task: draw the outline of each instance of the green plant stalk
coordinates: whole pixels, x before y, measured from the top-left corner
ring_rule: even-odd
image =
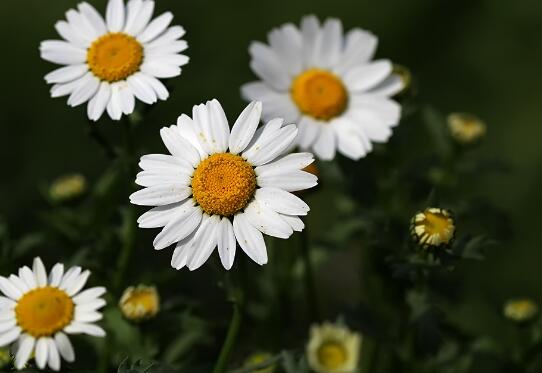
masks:
[[[304,277],[305,289],[308,303],[309,307],[308,313],[311,320],[320,321],[321,317],[320,312],[319,305],[314,277],[314,273],[312,263],[310,257],[310,251],[307,232],[306,227],[300,234],[300,244],[302,257],[304,265]]]
[[[234,299],[233,306],[233,313],[228,330],[227,334],[222,347],[218,358],[213,370],[213,373],[223,373],[226,371],[227,367],[232,351],[237,339],[242,321],[242,312],[243,294],[241,293]]]

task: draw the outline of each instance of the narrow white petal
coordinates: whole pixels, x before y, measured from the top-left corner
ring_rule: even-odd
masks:
[[[77,309],[81,312],[91,312],[101,308],[105,306],[107,302],[103,299],[99,298],[97,299],[91,300],[86,303],[82,303],[81,305],[77,305]]]
[[[361,29],[357,28],[347,32],[345,39],[345,46],[339,62],[333,69],[334,72],[341,75],[353,67],[363,63],[366,63],[372,59],[375,53],[378,41],[377,37],[371,33]]]
[[[17,276],[13,274],[11,275],[10,275],[9,279],[12,285],[23,294],[29,291],[30,290],[29,288],[23,280]]]
[[[151,209],[139,217],[137,221],[140,228],[154,228],[163,227],[176,215],[177,209],[182,203],[173,203],[173,204],[162,206],[158,206]]]
[[[329,68],[335,65],[339,60],[342,47],[342,24],[340,20],[331,18],[326,20],[315,41],[314,57],[314,61],[318,63],[318,65],[325,68]]]
[[[336,150],[336,141],[337,141],[334,130],[329,126],[322,126],[320,133],[314,144],[312,148],[314,152],[320,159],[325,160],[330,160],[334,158]]]
[[[11,319],[6,321],[0,322],[0,334],[3,333],[4,333],[16,327],[17,323],[16,319],[14,318]]]
[[[8,297],[14,300],[18,300],[22,295],[22,292],[15,287],[8,279],[2,276],[0,276],[0,291]]]
[[[108,102],[106,108],[107,112],[111,119],[116,120],[120,120],[122,113],[122,102],[120,94],[119,82],[114,82],[116,83],[111,84],[111,94]]]
[[[140,66],[141,72],[157,78],[170,78],[175,77],[181,74],[181,70],[177,64],[163,62],[159,59],[148,61],[146,61]]]
[[[74,267],[69,268],[64,275],[59,286],[60,289],[65,290],[72,285],[79,276],[81,272],[82,268],[78,266],[74,266]]]
[[[129,0],[126,5],[125,24],[123,30],[123,32],[136,36],[129,31],[136,27],[136,21],[143,6],[144,5],[143,0]]]
[[[269,121],[275,118],[280,117],[284,119],[285,123],[292,123],[297,121],[300,115],[300,112],[288,93],[275,91],[263,82],[253,82],[242,85],[241,89],[241,94],[244,99],[248,101],[261,101],[263,105],[263,111],[262,115],[265,121]]]
[[[50,93],[53,98],[65,96],[70,95],[79,87],[85,82],[87,78],[87,73],[81,77],[74,80],[66,83],[56,84],[51,87]]]
[[[85,17],[86,19],[99,34],[105,34],[107,31],[105,22],[101,15],[99,14],[93,6],[85,2],[81,2],[78,6],[81,15]]]
[[[205,159],[208,155],[201,144],[200,140],[196,133],[196,131],[193,120],[185,114],[183,114],[177,118],[177,129],[183,138],[187,140],[192,146],[196,148],[199,154],[201,159]],[[194,166],[198,166],[195,163]],[[198,162],[199,165],[199,159]]]
[[[182,137],[180,131],[174,126],[169,127],[163,127],[160,131],[161,138],[169,152],[175,157],[177,157],[181,162],[186,161],[193,166],[196,166],[201,161],[200,156],[198,151],[187,141]]]
[[[59,371],[60,369],[60,355],[54,340],[51,338],[47,338],[46,341],[47,341],[48,351],[48,367],[54,371]]]
[[[126,81],[122,81],[117,83],[118,84],[121,102],[121,106],[123,114],[127,115],[131,114],[134,110],[135,106],[135,98],[133,93],[129,85]]]
[[[279,214],[258,201],[259,200],[254,200],[245,208],[244,213],[252,225],[260,231],[270,236],[287,239],[293,232],[290,226],[280,218]]]
[[[71,334],[85,334],[97,337],[104,337],[106,334],[104,330],[100,327],[96,325],[80,322],[74,321],[64,329],[65,332]]]
[[[250,223],[248,219],[242,212],[234,216],[233,227],[237,242],[238,242],[244,252],[255,262],[260,265],[266,264],[268,260],[266,246],[261,232],[253,226]]]
[[[176,247],[172,256],[171,263],[172,267],[178,270],[186,266],[189,258],[193,253],[193,249],[192,245],[193,243],[193,239],[197,231],[197,227],[192,233],[182,240],[177,243]]]
[[[270,32],[268,36],[269,43],[290,74],[295,76],[301,72],[303,62],[302,55],[302,39],[301,34],[295,26],[291,24],[287,24],[279,28],[275,29]]]
[[[231,269],[234,262],[235,255],[236,249],[236,241],[232,223],[227,217],[223,217],[220,222],[217,232],[217,242],[218,250],[221,262],[224,268],[227,270]]]
[[[342,118],[332,122],[330,125],[335,130],[337,141],[337,148],[342,154],[354,160],[358,160],[366,155],[368,150],[364,146],[363,142],[359,136],[359,130],[352,124]]]
[[[141,71],[130,76],[127,80],[127,82],[132,92],[136,98],[145,103],[150,105],[154,103],[158,100],[154,91],[144,79],[141,79]]]
[[[185,33],[184,27],[178,26],[172,26],[174,27],[169,27],[166,31],[149,43],[145,45],[145,49],[152,49],[167,45],[173,42],[182,37]]]
[[[71,65],[59,68],[47,74],[45,77],[46,82],[51,84],[60,83],[65,83],[76,79],[84,75],[88,70],[87,64],[77,64],[75,65]]]
[[[291,84],[291,79],[287,71],[277,56],[273,49],[260,42],[253,42],[249,48],[249,52],[252,57],[250,64],[250,68],[269,85],[280,91],[287,91]]]
[[[47,362],[48,354],[48,349],[47,338],[43,337],[42,337],[37,340],[35,351],[35,360],[36,364],[39,369],[44,369]]]
[[[146,206],[159,206],[179,202],[190,196],[192,192],[191,188],[183,184],[171,184],[159,185],[142,189],[130,195],[130,201],[132,204]]]
[[[299,128],[297,142],[301,148],[306,149],[313,145],[318,137],[323,126],[327,125],[322,123],[321,123],[315,119],[303,116],[299,124]]]
[[[253,137],[261,118],[262,106],[261,102],[257,101],[253,101],[247,106],[239,116],[232,128],[229,140],[229,148],[231,153],[237,154],[243,151],[249,144]]]
[[[306,153],[292,153],[282,157],[268,164],[256,167],[255,171],[257,175],[268,175],[284,173],[290,171],[294,171],[303,169],[314,161],[313,154],[305,152]]]
[[[73,299],[74,303],[78,305],[86,303],[94,300],[107,292],[105,287],[94,287],[92,288],[87,289],[73,297]]]
[[[82,273],[67,287],[66,292],[69,296],[72,296],[76,294],[83,288],[87,281],[89,276],[90,276],[90,270],[86,270]]]
[[[202,213],[199,207],[194,206],[190,203],[188,203],[178,209],[175,216],[162,230],[156,237],[153,242],[153,245],[156,250],[160,250],[165,248],[176,242],[180,241],[186,237],[196,229],[202,219]]]
[[[105,110],[109,102],[111,95],[111,85],[107,82],[102,82],[97,93],[89,102],[87,108],[87,113],[90,120],[97,121],[101,117]]]
[[[170,12],[165,12],[148,24],[144,31],[139,34],[137,38],[141,43],[145,43],[149,42],[164,32],[169,25],[173,18],[173,14]]]
[[[129,34],[136,36],[144,30],[147,26],[152,17],[154,9],[155,4],[153,0],[144,0],[139,12],[131,24],[129,23],[131,20],[130,15],[130,11],[128,11],[128,18],[126,26],[124,31]]]
[[[87,48],[90,44],[91,40],[83,35],[72,27],[68,22],[64,21],[59,21],[55,23],[55,28],[61,37],[75,46],[83,48]]]
[[[184,40],[179,40],[175,41],[172,41],[166,44],[162,45],[157,45],[150,47],[146,45],[144,50],[145,56],[152,57],[165,55],[174,54],[182,52],[188,48],[188,43]]]
[[[15,341],[19,336],[21,333],[21,329],[17,326],[4,333],[0,334],[0,347],[3,347],[8,345]]]
[[[73,362],[75,359],[75,355],[73,347],[68,337],[62,332],[57,332],[54,337],[55,342],[58,349],[62,358],[68,362]]]
[[[49,279],[48,282],[50,286],[57,287],[59,286],[63,276],[64,270],[64,266],[62,263],[58,263],[53,266],[53,267],[49,275]]]
[[[16,316],[15,315],[14,309],[10,306],[9,305],[7,306],[2,305],[1,307],[0,305],[0,322],[8,321],[11,320],[15,320]]]
[[[305,226],[302,220],[297,216],[285,215],[281,214],[282,219],[288,223],[291,226],[293,230],[297,232],[301,232],[304,228]]]
[[[33,270],[35,277],[36,278],[38,287],[43,287],[47,285],[47,275],[44,264],[43,264],[42,260],[38,257],[36,257],[33,262]]]
[[[359,65],[351,69],[344,74],[344,82],[351,91],[357,92],[369,90],[381,82],[391,74],[392,70],[392,65],[390,61],[386,60],[380,60],[365,64]]]
[[[142,79],[152,88],[159,100],[165,100],[169,97],[169,93],[167,89],[161,81],[152,76],[145,74],[141,74],[140,77]]]
[[[102,313],[94,311],[89,312],[76,309],[76,311],[74,317],[77,322],[85,322],[90,323],[98,321],[102,319],[103,317]]]
[[[15,357],[15,365],[16,369],[20,370],[25,366],[29,359],[34,348],[35,344],[35,338],[27,334],[21,335],[19,340],[18,347]]]
[[[256,190],[255,197],[259,203],[281,214],[294,215],[306,215],[310,208],[303,200],[293,194],[277,188],[260,188]]]
[[[12,299],[7,297],[1,296],[0,297],[0,309],[5,310],[13,310],[15,307],[17,303]]]
[[[314,51],[316,39],[318,35],[320,27],[318,19],[314,15],[304,16],[301,22],[301,31],[303,42],[303,57],[304,65],[307,67],[313,66],[314,62]]]
[[[121,30],[124,26],[125,14],[125,7],[122,0],[109,0],[106,11],[106,17],[107,27],[110,32],[117,32]]]
[[[294,123],[281,128],[280,130],[275,132],[272,136],[265,136],[262,134],[255,144],[247,149],[242,155],[253,165],[258,166],[268,163],[280,155],[288,149],[295,139],[298,131]]]
[[[214,250],[217,244],[216,233],[220,219],[217,215],[210,216],[204,215],[202,219],[201,224],[196,233],[192,242],[193,253],[188,260],[187,265],[190,271],[192,271],[202,266],[207,260]]]
[[[99,79],[95,77],[92,73],[88,72],[79,80],[79,84],[73,91],[70,96],[68,100],[68,105],[73,107],[77,106],[86,102],[93,97],[100,87],[100,83]]]
[[[80,64],[86,62],[86,51],[82,48],[68,42],[59,40],[47,40],[40,43],[40,54],[42,58],[50,62],[63,65]]]
[[[317,177],[314,175],[304,171],[288,171],[288,172],[277,174],[263,175],[257,176],[257,182],[260,187],[271,187],[283,189],[290,192],[311,188],[317,185]]]

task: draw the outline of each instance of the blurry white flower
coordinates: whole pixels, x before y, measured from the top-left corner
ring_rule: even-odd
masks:
[[[145,188],[130,195],[131,202],[138,205],[157,206],[141,216],[138,220],[139,226],[145,228],[164,227],[154,241],[155,249],[160,250],[177,243],[171,263],[176,270],[186,266],[191,270],[198,268],[206,261],[217,246],[220,258],[224,267],[229,270],[233,264],[237,242],[249,257],[260,265],[267,263],[268,257],[262,233],[281,238],[287,238],[295,231],[300,231],[305,227],[298,215],[306,215],[310,207],[290,192],[309,188],[317,184],[317,177],[301,170],[314,160],[311,153],[299,153],[284,155],[298,134],[295,124],[283,126],[283,119],[273,119],[257,130],[263,106],[258,102],[251,102],[237,119],[231,130],[222,107],[216,99],[203,104],[194,106],[192,119],[184,114],[179,117],[176,125],[162,128],[160,134],[171,155],[154,154],[142,156],[139,166],[144,170],[137,175],[136,183]]]
[[[372,61],[377,45],[377,37],[363,29],[353,29],[344,36],[341,22],[336,19],[327,19],[322,26],[315,16],[305,16],[299,28],[292,24],[286,24],[271,31],[268,36],[269,45],[254,41],[249,49],[252,58],[250,67],[263,80],[246,84],[241,89],[243,97],[248,100],[259,100],[263,102],[265,120],[281,116],[288,123],[299,123],[299,134],[296,143],[303,149],[311,149],[321,160],[333,159],[337,150],[349,158],[359,159],[371,151],[373,142],[386,142],[392,133],[391,128],[398,124],[401,113],[400,105],[389,98],[403,89],[403,82],[400,76],[392,73],[392,63],[387,60]]]
[[[13,274],[8,278],[0,277],[0,291],[6,296],[0,296],[0,346],[5,346],[16,342],[14,349],[16,369],[22,369],[33,355],[38,368],[44,369],[47,364],[51,370],[60,370],[60,357],[69,362],[75,361],[75,354],[71,343],[66,334],[77,334],[81,333],[101,337],[105,336],[104,330],[93,323],[102,318],[102,313],[97,311],[106,304],[101,297],[107,290],[102,287],[95,287],[82,291],[90,274],[88,270],[82,271],[81,267],[72,267],[65,272],[63,264],[57,263],[48,276],[40,258],[35,258],[32,269],[26,266],[20,268],[17,275]]]
[[[187,49],[187,42],[179,39],[186,33],[181,26],[168,27],[174,16],[168,11],[151,21],[155,3],[151,0],[130,0],[125,7],[123,0],[109,0],[107,7],[105,19],[89,4],[85,2],[80,3],[77,10],[71,9],[66,12],[67,21],[60,21],[55,24],[56,30],[64,40],[51,40],[43,41],[40,46],[41,57],[48,61],[65,66],[46,75],[45,80],[53,85],[51,92],[52,97],[59,97],[69,95],[68,104],[73,107],[88,102],[87,110],[89,119],[97,121],[106,109],[111,119],[118,120],[124,114],[133,113],[136,98],[147,104],[154,104],[158,99],[165,100],[169,97],[168,89],[156,78],[170,78],[180,75],[182,66],[188,62],[188,57],[179,53]]]

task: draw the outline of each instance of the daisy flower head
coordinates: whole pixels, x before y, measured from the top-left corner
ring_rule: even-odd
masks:
[[[309,208],[307,204],[291,193],[317,185],[317,177],[302,170],[314,160],[311,153],[296,153],[285,155],[297,135],[295,124],[285,125],[283,119],[274,119],[258,129],[262,108],[261,102],[252,102],[243,111],[230,129],[225,113],[217,100],[194,106],[191,118],[184,114],[179,117],[176,125],[162,128],[160,132],[163,141],[171,155],[155,154],[143,156],[139,164],[143,171],[137,175],[136,183],[144,188],[129,196],[133,205],[156,206],[138,219],[139,226],[143,228],[164,227],[154,240],[154,248],[160,250],[176,243],[171,263],[174,268],[179,269],[186,266],[191,270],[199,268],[217,247],[222,264],[227,269],[232,268],[237,244],[252,260],[261,265],[267,263],[267,252],[262,233],[285,239],[295,231],[301,231],[305,226],[298,216],[307,214]]]
[[[392,63],[387,60],[372,61],[377,45],[377,37],[368,31],[356,28],[343,35],[341,20],[327,19],[322,25],[315,16],[305,16],[299,28],[292,24],[286,24],[268,33],[268,44],[253,42],[248,50],[251,56],[251,69],[262,80],[245,84],[241,89],[242,96],[248,100],[261,100],[264,105],[264,118],[283,117],[287,123],[299,123],[299,132],[296,142],[301,149],[311,149],[317,157],[323,160],[332,160],[337,151],[354,160],[360,159],[373,149],[372,143],[385,143],[392,134],[392,128],[398,124],[402,107],[390,97],[402,90],[404,84],[400,76],[392,72]]]
[[[306,348],[306,353],[309,365],[311,369],[318,373],[347,373],[354,372],[357,368],[360,354],[361,338],[360,334],[351,331],[346,327],[325,322],[323,325],[315,325],[311,327],[309,341]]]
[[[170,12],[166,12],[152,20],[155,2],[151,0],[129,0],[125,6],[123,0],[108,0],[105,19],[99,14],[93,6],[85,2],[80,3],[76,9],[71,9],[66,12],[66,20],[59,21],[54,25],[62,40],[45,40],[40,45],[41,58],[50,62],[64,66],[51,72],[45,76],[46,82],[52,84],[51,97],[69,96],[68,105],[73,107],[87,102],[87,112],[89,119],[97,121],[106,110],[112,119],[119,120],[123,114],[127,115],[133,112],[135,104],[135,98],[147,104],[154,104],[158,99],[167,100],[169,92],[159,79],[180,76],[182,66],[188,62],[188,57],[180,53],[188,47],[186,41],[179,39],[186,33],[181,26],[170,26],[173,16]]]
[[[157,289],[153,286],[139,285],[135,287],[131,286],[124,291],[119,302],[119,307],[124,317],[129,320],[137,322],[150,319],[156,316],[160,308],[160,298]]]
[[[411,236],[415,242],[425,248],[445,246],[449,245],[452,241],[454,237],[456,229],[453,214],[449,211],[445,209],[431,207],[419,212],[412,218],[411,225]]]
[[[82,290],[90,274],[88,270],[83,271],[80,267],[76,266],[64,271],[64,265],[58,262],[48,275],[40,258],[34,258],[32,270],[27,266],[19,268],[18,275],[12,274],[8,278],[0,276],[0,291],[5,295],[0,297],[0,346],[12,345],[15,356],[15,368],[22,369],[33,355],[38,369],[45,369],[46,365],[51,369],[56,371],[60,370],[60,357],[69,362],[73,362],[75,358],[74,350],[67,334],[86,334],[99,337],[105,336],[104,330],[94,323],[102,318],[102,313],[98,310],[106,304],[101,297],[107,290],[101,286]]]
[[[450,113],[447,118],[448,129],[453,139],[458,143],[462,145],[469,145],[474,144],[484,137],[487,131],[487,126],[483,121],[474,115],[467,113]]]
[[[516,299],[512,299],[506,302],[503,308],[503,312],[505,317],[516,322],[525,322],[530,320],[534,318],[538,312],[538,305],[532,300],[528,298],[520,298]]]

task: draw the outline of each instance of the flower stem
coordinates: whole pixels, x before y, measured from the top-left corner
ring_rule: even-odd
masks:
[[[102,133],[97,126],[97,123],[92,122],[88,121],[89,126],[88,127],[88,133],[91,138],[101,147],[107,157],[112,160],[117,157],[117,152]]]
[[[300,242],[302,258],[304,263],[304,278],[307,300],[309,307],[308,313],[311,320],[320,321],[321,318],[318,300],[312,264],[310,257],[310,250],[308,240],[307,229],[305,228],[300,234]]]
[[[213,373],[222,373],[226,371],[230,356],[237,339],[242,321],[242,310],[244,299],[244,294],[240,287],[234,290],[233,307],[233,314],[231,319],[226,337],[223,344],[218,358],[213,370]]]

